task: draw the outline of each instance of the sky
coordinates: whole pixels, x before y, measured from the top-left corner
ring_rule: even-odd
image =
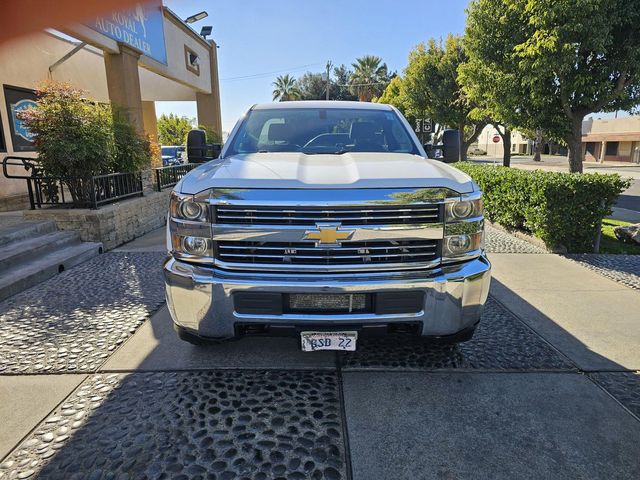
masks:
[[[408,53],[414,46],[431,38],[444,38],[448,33],[461,34],[464,29],[466,0],[324,0],[319,2],[304,0],[237,1],[227,0],[164,0],[164,4],[184,19],[203,10],[208,11],[208,17],[191,25],[197,32],[204,24],[213,26],[212,37],[219,46],[218,54],[223,130],[229,132],[237,120],[252,104],[272,101],[272,83],[277,75],[289,73],[297,77],[306,71],[321,72],[329,59],[334,65],[353,63],[357,57],[368,54],[380,56],[391,71],[401,73],[407,63]],[[172,112],[192,118],[196,116],[195,102],[156,102],[157,114]]]

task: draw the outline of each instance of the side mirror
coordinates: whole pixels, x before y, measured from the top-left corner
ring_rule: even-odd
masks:
[[[189,163],[202,163],[207,161],[206,154],[206,135],[205,130],[195,129],[188,132],[187,139],[187,158]]]
[[[206,144],[206,131],[199,129],[194,129],[189,132],[187,136],[187,161],[190,163],[203,163],[219,157],[222,147],[220,144]]]
[[[450,163],[457,162],[460,157],[460,131],[453,129],[448,129],[443,132],[443,144],[442,148],[443,150],[443,161],[446,163]]]

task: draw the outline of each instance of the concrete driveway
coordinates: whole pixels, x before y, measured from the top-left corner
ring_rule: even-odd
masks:
[[[331,479],[386,479],[640,478],[640,292],[569,259],[545,253],[501,231],[489,231],[489,247],[495,278],[482,323],[473,341],[455,347],[431,346],[407,337],[364,340],[355,354],[301,353],[294,339],[253,338],[207,347],[195,347],[177,340],[163,302],[160,270],[162,231],[61,274],[40,286],[0,303],[0,459],[0,478],[22,478]],[[102,288],[100,295],[86,293]]]

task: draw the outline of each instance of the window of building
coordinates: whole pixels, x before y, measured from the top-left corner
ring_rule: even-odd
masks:
[[[0,152],[6,152],[6,146],[3,129],[2,121],[2,117],[0,115]]]
[[[608,156],[617,156],[618,154],[618,150],[619,142],[608,142],[607,141],[605,154]]]
[[[593,156],[595,156],[596,147],[596,143],[594,142],[587,142],[586,147],[586,152],[592,155]]]

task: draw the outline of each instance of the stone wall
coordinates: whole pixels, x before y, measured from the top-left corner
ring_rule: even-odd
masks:
[[[85,209],[61,209],[47,208],[24,212],[25,218],[43,220],[54,220],[60,230],[74,230],[79,232],[82,240],[87,241],[102,242],[105,250],[110,250],[134,239],[165,224],[168,207],[170,189],[162,192],[150,192],[141,197],[137,197],[101,207],[97,210]]]
[[[29,198],[28,194],[19,194],[7,196],[4,197],[0,196],[0,212],[5,212],[18,211],[30,208]],[[2,195],[1,191],[0,195]]]

